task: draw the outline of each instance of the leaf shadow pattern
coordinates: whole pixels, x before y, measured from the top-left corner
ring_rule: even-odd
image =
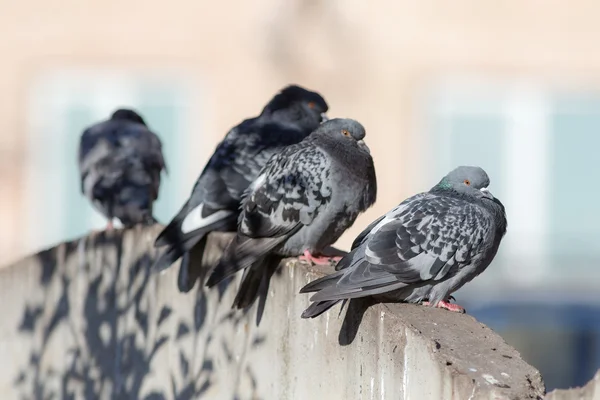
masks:
[[[101,233],[93,238],[81,239],[38,254],[40,268],[39,295],[28,300],[17,328],[20,335],[31,337],[32,345],[28,359],[16,369],[14,384],[23,399],[136,399],[153,400],[166,399],[183,400],[209,397],[217,378],[217,359],[226,361],[223,368],[237,371],[231,398],[247,398],[258,399],[256,379],[251,364],[243,366],[236,357],[236,344],[212,333],[220,329],[236,332],[247,327],[251,313],[230,311],[218,313],[208,309],[209,301],[227,301],[225,292],[236,287],[228,282],[211,294],[202,286],[173,302],[157,301],[158,277],[152,273],[153,257],[149,251],[124,251],[123,233]],[[266,343],[266,336],[253,333],[248,340],[253,351]],[[251,397],[241,391],[239,381],[251,381]],[[180,303],[192,306],[180,311]]]

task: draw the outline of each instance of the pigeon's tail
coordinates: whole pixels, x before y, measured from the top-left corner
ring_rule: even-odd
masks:
[[[140,157],[126,157],[121,154],[116,157],[108,157],[97,164],[96,173],[83,179],[95,180],[89,183],[91,191],[86,194],[99,206],[108,218],[118,218],[126,228],[132,227],[138,224],[150,225],[156,222],[152,212],[153,204],[158,196],[158,190],[160,183],[160,167],[146,166]]]
[[[328,310],[341,300],[332,300],[330,301],[321,301],[312,303],[301,315],[301,318],[314,318],[320,315]]]
[[[316,292],[335,285],[339,278],[343,275],[344,271],[340,271],[320,278],[309,283],[300,289],[300,293],[305,293]],[[313,302],[302,314],[301,318],[313,318],[320,315],[339,302],[341,300],[325,300]]]
[[[155,247],[167,247],[166,251],[161,255],[154,265],[154,269],[159,272],[167,268],[180,258],[185,255],[196,246],[206,247],[206,235],[212,231],[235,231],[237,217],[236,213],[227,212],[219,216],[221,218],[212,218],[209,224],[198,224],[194,225],[194,213],[202,212],[195,209],[189,211],[186,205],[180,212],[159,235],[154,243]],[[182,261],[179,277],[179,286],[181,290],[190,284],[193,286],[194,280],[190,281],[190,277],[194,275],[190,269],[189,258]],[[195,229],[189,228],[189,221],[192,221],[192,226],[199,226]]]
[[[196,245],[202,241],[205,246],[206,239],[205,234],[200,234],[196,236],[181,237],[180,240],[171,242],[167,247],[166,251],[160,255],[154,264],[153,268],[156,272],[160,272],[168,268],[180,258],[186,254]],[[189,265],[189,261],[184,264]]]
[[[129,228],[139,224],[146,225],[151,225],[157,222],[153,215],[153,203],[155,199],[151,189],[146,186],[128,186],[121,189],[116,195],[112,207],[113,216],[120,220],[124,227]]]
[[[206,284],[208,287],[212,287],[228,277],[243,269],[248,268],[267,256],[270,251],[285,240],[288,236],[283,236],[275,238],[263,238],[255,239],[241,236],[238,234],[234,240],[228,246],[219,262],[211,274]]]
[[[261,299],[262,308],[264,308],[271,278],[275,272],[282,258],[274,255],[270,255],[253,264],[244,271],[244,275],[241,282],[236,296],[233,303],[233,307],[240,309],[246,308],[252,305],[260,295]],[[263,313],[259,309],[259,314]]]
[[[202,268],[202,265],[193,265],[191,262],[191,254],[187,252],[182,255],[178,278],[178,289],[183,293],[189,292],[194,286],[197,280],[202,280],[205,275],[207,268]],[[195,246],[194,251],[198,254],[204,254],[207,241],[207,236],[201,238]]]
[[[300,293],[305,293],[316,292],[329,287],[334,286],[340,276],[341,277],[345,271],[339,271],[328,275],[324,276],[309,283],[300,289]]]

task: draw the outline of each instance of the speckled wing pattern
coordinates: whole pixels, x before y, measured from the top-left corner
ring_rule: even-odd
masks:
[[[142,185],[150,185],[152,189],[152,198],[157,199],[160,182],[160,171],[167,168],[162,154],[162,146],[159,138],[143,125],[126,121],[107,121],[86,129],[81,138],[79,150],[79,165],[81,176],[81,191],[91,198],[98,197],[99,192],[118,189],[115,185],[125,184]]]
[[[225,208],[230,205],[219,200],[225,194],[237,204],[242,193],[257,175],[266,161],[262,159],[267,156],[261,153],[265,148],[258,133],[241,135],[238,127],[232,129],[218,146],[208,163],[204,172],[196,184],[205,191],[202,199],[204,203],[217,209]],[[214,185],[208,185],[203,181],[203,177],[208,177],[209,174],[217,175],[222,182],[222,187],[214,189]]]
[[[249,267],[261,259],[277,246],[293,235],[303,226],[310,225],[321,209],[327,206],[331,198],[332,189],[328,179],[330,172],[330,161],[326,154],[310,142],[305,141],[285,148],[269,160],[257,178],[249,187],[244,196],[238,223],[238,233],[213,271],[207,282],[207,286],[212,286],[239,270]]]
[[[288,127],[273,123],[264,123],[251,119],[231,129],[223,140],[218,146],[195,185],[189,206],[193,207],[203,202],[206,206],[205,213],[210,214],[213,210],[237,208],[243,193],[257,176],[272,155],[280,151],[282,147],[297,143],[306,135],[294,127]]]
[[[256,178],[271,156],[286,146],[300,142],[309,132],[299,129],[296,125],[265,121],[261,118],[252,118],[244,121],[230,130],[217,147],[196,183],[187,202],[154,242],[157,247],[168,246],[167,250],[155,263],[155,270],[165,269],[195,246],[201,249],[206,243],[206,234],[212,231],[236,231],[241,198],[250,184]],[[181,266],[179,282],[187,281],[186,288],[179,284],[183,292],[189,290],[189,285],[196,281],[185,276],[189,267],[186,256]]]
[[[326,287],[313,297],[313,301],[331,300],[354,297],[352,293],[363,295],[381,293],[389,290],[391,286],[401,287],[430,280],[439,281],[449,274],[454,275],[457,270],[468,264],[483,250],[480,245],[493,227],[493,219],[479,207],[462,199],[429,193],[417,195],[406,200],[372,226],[369,232],[361,235],[353,251],[340,262],[337,283],[333,286]],[[308,284],[305,291],[318,290],[320,286],[316,280],[314,285]]]
[[[310,224],[320,210],[328,204],[331,199],[332,189],[329,179],[330,171],[330,160],[324,152],[310,142],[306,142],[290,146],[270,159],[258,177],[249,188],[243,201],[242,211],[239,222],[239,231],[244,235],[252,238],[265,237],[275,237],[289,234],[301,226]]]

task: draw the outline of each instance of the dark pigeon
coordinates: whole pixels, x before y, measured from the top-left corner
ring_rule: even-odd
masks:
[[[210,231],[236,232],[241,198],[244,192],[271,156],[288,146],[299,142],[309,135],[324,120],[328,105],[318,93],[309,91],[298,86],[293,85],[285,88],[266,105],[259,116],[244,121],[230,130],[218,146],[195,184],[190,197],[179,212],[157,238],[154,246],[167,248],[155,264],[155,269],[160,272],[182,257],[178,281],[179,291],[186,292],[192,288],[201,273],[200,269],[191,267],[189,253],[193,248],[201,255],[206,244],[206,236]]]
[[[457,167],[428,192],[415,195],[369,225],[354,241],[351,252],[342,259],[336,267],[337,272],[314,281],[302,288],[300,293],[317,292],[311,299],[314,303],[302,314],[302,318],[312,318],[321,314],[341,300],[372,296],[381,301],[421,302],[459,312],[465,312],[461,306],[449,303],[450,295],[485,270],[494,258],[507,227],[504,205],[487,190],[490,181],[484,170],[477,167]]]
[[[361,124],[351,119],[332,119],[322,124],[317,130],[301,143],[288,147],[270,159],[258,177],[251,185],[242,203],[242,212],[236,237],[229,246],[207,282],[207,286],[213,286],[241,269],[245,269],[241,284],[234,302],[234,307],[241,308],[250,307],[261,293],[266,294],[270,277],[284,257],[303,255],[305,259],[319,263],[330,261],[331,257],[322,257],[322,251],[335,242],[354,222],[358,215],[372,205],[376,199],[376,179],[373,161],[368,148],[363,141],[365,130]]]
[[[93,206],[109,220],[107,228],[112,230],[112,219],[117,217],[127,229],[137,224],[152,224],[156,221],[153,216],[153,203],[158,197],[161,171],[166,168],[162,152],[162,144],[157,135],[150,131],[141,116],[131,109],[118,109],[112,114],[111,118],[87,128],[82,134],[79,149],[79,165],[82,193],[92,202]]]

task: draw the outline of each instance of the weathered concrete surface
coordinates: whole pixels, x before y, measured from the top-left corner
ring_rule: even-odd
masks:
[[[547,394],[544,400],[600,400],[600,371],[598,371],[592,380],[587,383],[583,388],[561,389],[555,390]]]
[[[302,320],[299,316],[308,303],[308,296],[297,294],[300,287],[324,272],[292,260],[274,277],[260,326],[255,325],[256,307],[245,313],[232,311],[230,307],[235,293],[236,284],[209,291],[197,287],[188,294],[178,293],[176,286],[177,266],[160,275],[151,274],[149,268],[156,254],[151,245],[159,228],[95,234],[32,256],[0,272],[0,302],[4,305],[0,327],[0,391],[2,399],[34,398],[117,399],[280,399],[541,399],[545,392],[539,372],[523,361],[517,352],[492,331],[469,316],[413,305],[375,305],[365,310],[365,303],[353,302],[347,314],[338,317],[339,307],[314,320]],[[212,235],[203,263],[212,264],[230,235]]]

